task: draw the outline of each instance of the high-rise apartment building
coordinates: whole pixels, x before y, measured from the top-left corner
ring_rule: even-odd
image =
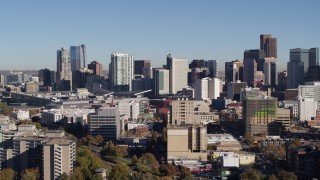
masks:
[[[132,81],[134,78],[134,57],[127,54],[117,53],[112,53],[111,56],[111,62],[109,66],[109,76],[111,80],[111,90],[114,91],[131,91],[132,89]]]
[[[88,69],[94,70],[93,71],[93,75],[95,75],[102,76],[106,74],[103,72],[103,64],[100,63],[96,61],[92,61],[89,65],[88,63]]]
[[[245,100],[244,101],[244,110],[245,128],[246,126],[245,132],[250,134],[253,135],[260,133],[264,133],[267,135],[279,135],[279,127],[277,122],[276,124],[277,114],[277,99],[275,98],[270,97],[266,96],[246,96]]]
[[[182,90],[182,89],[187,87],[188,80],[187,76],[188,70],[188,61],[189,60],[185,59],[172,58],[171,55],[168,55],[167,58],[167,63],[169,63],[170,77],[170,82],[169,80],[170,86],[170,93],[172,94],[176,94],[177,92]]]
[[[76,144],[74,140],[71,140],[66,138],[53,138],[47,142],[43,144],[43,160],[42,164],[43,170],[42,169],[43,174],[42,179],[46,180],[59,179],[60,179],[62,174],[65,173],[69,175],[73,172],[73,168],[75,164],[76,160]]]
[[[207,65],[207,67],[210,73],[210,77],[213,78],[217,78],[217,67],[218,61],[216,60],[208,60]]]
[[[160,95],[169,94],[170,90],[169,81],[170,75],[170,71],[165,69],[157,69],[155,70],[154,81],[154,90],[155,96]]]
[[[273,38],[271,34],[261,34],[260,37],[260,49],[264,51],[264,56],[267,58],[272,58],[270,57],[277,58],[277,38]]]
[[[141,75],[145,74],[143,73],[145,68],[149,68],[150,70],[151,66],[150,60],[134,60],[134,74]]]
[[[73,72],[77,70],[82,68],[86,68],[86,47],[83,43],[82,45],[76,46],[70,46],[70,53],[71,69]]]
[[[118,107],[107,107],[105,108],[96,110],[95,113],[89,114],[89,134],[94,136],[99,135],[103,137],[106,142],[110,140],[116,142],[121,133],[121,131],[120,133],[121,127],[119,126],[123,126],[123,123],[120,116],[120,112]]]

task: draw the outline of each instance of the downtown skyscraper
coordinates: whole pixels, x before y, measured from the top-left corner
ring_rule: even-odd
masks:
[[[261,34],[260,37],[260,50],[263,50],[264,52],[264,57],[269,58],[277,58],[277,38],[272,37],[272,35],[270,34]]]
[[[57,75],[56,82],[56,89],[62,91],[67,91],[72,90],[72,75],[70,59],[69,52],[67,49],[63,48],[62,48],[58,50],[57,51],[57,68],[56,77]]]
[[[170,70],[170,77],[169,81],[170,87],[170,94],[176,94],[177,92],[182,90],[182,89],[187,87],[188,79],[187,75],[188,71],[188,61],[189,60],[180,58],[181,59],[171,57],[171,54],[167,55],[167,69]]]
[[[83,43],[82,45],[76,46],[70,46],[70,56],[71,66],[71,70],[74,71],[78,70],[82,68],[86,68],[86,47]]]
[[[111,82],[111,90],[114,91],[132,91],[132,81],[134,78],[134,57],[127,54],[119,53],[115,52],[111,54],[111,62],[109,65],[109,75]]]

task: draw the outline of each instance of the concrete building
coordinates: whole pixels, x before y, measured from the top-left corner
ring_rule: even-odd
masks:
[[[19,110],[11,112],[11,115],[14,119],[19,120],[26,120],[30,118],[30,115],[28,110],[24,111],[25,110]]]
[[[170,81],[169,79],[170,87],[170,94],[176,94],[177,92],[182,90],[182,89],[187,87],[188,83],[187,72],[188,74],[188,60],[186,59],[180,59],[171,57],[170,53],[167,57],[167,63],[169,63],[169,68],[167,67],[170,71]]]
[[[219,157],[220,161],[222,167],[239,167],[240,163],[240,156],[236,154],[223,153],[219,155],[221,156]]]
[[[118,102],[117,106],[118,106],[120,114],[121,116],[122,114],[124,119],[129,119],[130,117],[133,121],[134,120],[138,119],[138,116],[140,112],[139,106],[139,102],[138,102],[133,99],[128,99],[130,100],[125,100]]]
[[[291,122],[290,124],[291,118],[290,114],[290,109],[280,108],[278,108],[277,111],[277,120],[275,120],[279,123],[281,123],[282,127],[286,130],[290,130],[290,126]]]
[[[46,180],[59,179],[63,173],[70,175],[76,162],[76,144],[74,140],[72,140],[65,138],[53,138],[47,142],[43,144],[43,162],[42,160],[43,174],[42,179]]]
[[[265,63],[264,62],[264,67],[263,71],[264,75],[264,84],[272,87],[276,87],[278,85],[277,70],[277,62],[273,61],[270,60],[268,63],[267,59]]]
[[[177,100],[173,100],[171,101],[170,112],[170,120],[169,124],[177,125],[184,124],[191,124],[195,125],[200,124],[204,122],[219,122],[219,118],[217,114],[213,112],[210,112],[210,108],[208,104],[202,101],[189,100],[186,98],[178,98]]]
[[[89,114],[89,134],[92,135],[97,136],[95,135],[100,135],[105,139],[103,140],[107,141],[111,140],[115,142],[119,137],[124,126],[122,117],[120,117],[120,113],[119,108],[115,107],[109,107],[101,109],[97,109],[95,113]]]
[[[238,81],[236,82],[230,82],[226,85],[228,85],[227,92],[227,97],[228,99],[240,101],[241,88],[242,89],[243,89],[247,87],[247,83],[246,82],[242,82]]]
[[[299,116],[299,120],[302,121],[307,121],[311,120],[312,117],[316,117],[316,111],[318,108],[318,102],[315,102],[313,98],[299,98],[298,102]]]
[[[85,88],[85,85],[87,81],[87,78],[91,75],[93,75],[93,70],[84,68],[80,68],[82,69],[79,69],[73,72],[75,76],[75,79],[73,80],[74,84],[74,88]]]
[[[167,130],[167,160],[196,160],[207,161],[207,148],[206,131],[206,127],[204,126],[170,126]]]
[[[56,82],[56,77],[55,72],[45,68],[46,69],[40,69],[38,72],[39,81],[39,85],[45,87],[53,87],[54,85],[55,80]]]
[[[281,71],[283,72],[279,72],[278,75],[278,86],[277,90],[281,91],[285,91],[283,90],[287,89],[287,71]]]
[[[279,133],[279,127],[277,121],[276,123],[277,115],[277,105],[278,103],[276,98],[268,97],[269,96],[255,97],[249,97],[247,96],[244,102],[244,110],[245,128],[246,126],[245,132],[250,134],[253,135],[260,133],[264,133],[267,135],[278,135]]]
[[[111,56],[111,62],[109,66],[109,76],[111,80],[111,90],[114,91],[131,91],[132,89],[132,81],[134,78],[134,57],[127,54],[117,53],[112,53]]]
[[[298,88],[298,97],[301,97],[303,99],[308,98],[313,98],[316,102],[320,103],[320,82],[308,82],[304,85],[299,85]]]
[[[168,83],[169,81],[170,75],[170,71],[165,69],[159,69],[155,70],[154,82],[154,86],[155,96],[167,94],[171,93],[170,92],[170,84]]]
[[[38,92],[39,90],[39,83],[33,82],[27,82],[25,85],[25,92]]]

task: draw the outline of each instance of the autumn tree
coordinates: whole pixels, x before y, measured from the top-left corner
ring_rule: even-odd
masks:
[[[292,172],[288,172],[288,171],[281,170],[278,174],[278,176],[277,176],[279,180],[296,180],[298,179],[296,175]]]
[[[129,172],[129,167],[125,165],[120,163],[116,163],[112,168],[112,169],[109,175],[109,178],[115,180],[128,180],[128,176],[130,171]]]
[[[36,180],[40,178],[40,174],[38,169],[36,168],[32,168],[28,169],[25,169],[21,174],[21,179],[24,180]]]
[[[143,154],[139,159],[139,162],[143,165],[150,167],[151,167],[151,170],[156,171],[158,170],[160,166],[157,160],[153,154],[151,153],[147,153]]]
[[[276,176],[273,174],[269,176],[268,179],[269,180],[277,180]]]
[[[16,177],[17,173],[13,170],[9,168],[7,169],[2,169],[0,172],[0,180],[12,180],[16,179]]]
[[[247,169],[240,175],[241,179],[242,180],[262,180],[263,178],[260,172],[259,172],[255,170],[250,168],[251,169]]]

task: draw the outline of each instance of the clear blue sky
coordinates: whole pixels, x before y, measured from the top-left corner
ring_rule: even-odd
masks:
[[[175,57],[183,57],[191,60],[196,58],[213,59],[219,60],[219,70],[223,70],[224,62],[243,58],[243,50],[259,48],[259,35],[263,33],[269,33],[278,38],[278,57],[282,70],[289,57],[289,49],[299,47],[303,48],[320,47],[320,14],[319,10],[320,4],[319,0],[304,1],[300,0],[274,0],[266,1],[246,0],[242,1],[238,0],[205,0],[201,1],[177,0],[125,0],[112,1],[66,0],[45,1],[39,0],[6,0],[0,2],[0,69],[38,69],[46,67],[56,69],[56,50],[62,47],[67,47],[84,43],[87,47],[87,56],[89,61],[98,60],[107,68],[110,61],[110,53],[115,52],[122,52],[131,54],[137,59],[151,59],[153,68],[164,64],[166,55],[170,53]]]

